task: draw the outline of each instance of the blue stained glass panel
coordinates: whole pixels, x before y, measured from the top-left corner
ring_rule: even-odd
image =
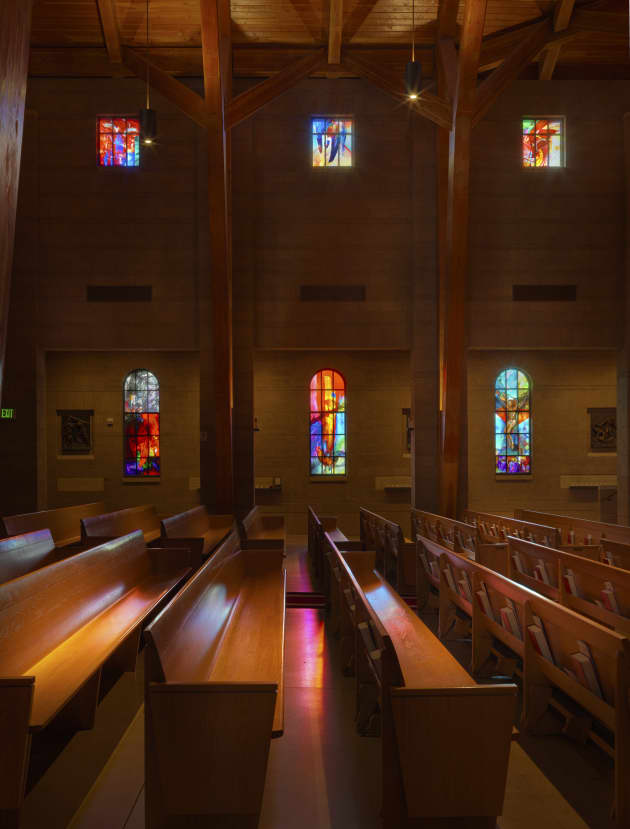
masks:
[[[530,381],[526,374],[519,369],[509,368],[499,373],[495,381],[495,470],[497,474],[529,474],[531,470],[531,448]]]

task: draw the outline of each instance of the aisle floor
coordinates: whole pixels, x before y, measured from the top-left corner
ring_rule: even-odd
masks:
[[[343,677],[338,667],[336,644],[326,636],[322,610],[308,609],[287,610],[285,680],[285,732],[282,738],[272,741],[260,829],[377,829],[380,825],[380,740],[358,737],[354,728],[354,679]],[[105,699],[99,710],[96,730],[77,734],[27,797],[23,825],[25,829],[45,826],[49,829],[140,829],[144,826],[143,733],[143,710],[135,705],[136,714],[88,792],[84,790],[86,770],[108,751],[123,711],[132,712],[143,678],[126,675]],[[588,827],[518,744],[512,744],[504,815],[500,822],[501,829],[552,829],[580,829]],[[289,591],[303,591],[310,589],[310,577],[304,559],[304,539],[296,539],[288,546],[287,569]]]

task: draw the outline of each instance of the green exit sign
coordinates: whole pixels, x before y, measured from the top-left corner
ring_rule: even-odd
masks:
[[[2,408],[0,411],[0,419],[12,420],[16,420],[16,410],[13,408]]]

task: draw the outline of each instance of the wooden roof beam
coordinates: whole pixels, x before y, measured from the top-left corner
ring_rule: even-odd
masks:
[[[553,31],[551,21],[544,21],[533,27],[519,45],[488,78],[481,83],[476,91],[476,100],[473,124],[477,124],[497,98],[505,89],[540,52],[551,38]]]
[[[122,51],[115,6],[115,0],[97,0],[97,5],[100,18],[103,36],[109,59],[111,63],[122,64]]]
[[[323,49],[319,49],[291,63],[278,73],[232,99],[227,108],[226,124],[228,128],[233,127],[250,117],[267,104],[294,86],[301,80],[306,77],[325,60],[325,54]]]
[[[139,53],[127,47],[122,47],[122,60],[129,70],[140,78],[146,80],[148,70],[150,78],[150,86],[181,110],[185,114],[202,127],[207,127],[208,123],[207,111],[202,97],[181,82]]]
[[[345,50],[344,55],[344,64],[358,75],[394,97],[400,102],[406,104],[418,114],[430,120],[439,126],[450,129],[452,125],[452,108],[450,102],[443,98],[425,90],[421,91],[416,101],[409,101],[405,93],[403,79],[381,69],[370,61]]]
[[[333,64],[339,64],[341,60],[342,32],[343,28],[343,0],[330,0],[329,30],[328,33],[328,63]]]
[[[548,46],[541,56],[539,63],[539,80],[544,81],[552,79],[554,71],[562,49],[562,41],[557,41],[548,45]],[[554,10],[553,21],[553,28],[554,32],[558,32],[566,30],[570,22],[574,7],[575,0],[557,0]]]

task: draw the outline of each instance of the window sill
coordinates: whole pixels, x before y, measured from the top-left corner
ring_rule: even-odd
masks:
[[[338,484],[347,483],[350,478],[346,475],[340,475],[336,476],[330,475],[323,475],[319,476],[309,476],[309,482],[318,484],[325,483]]]
[[[124,477],[121,479],[123,484],[137,485],[150,484],[158,484],[162,481],[160,476],[148,476],[146,477]]]
[[[530,474],[511,475],[508,474],[502,475],[495,474],[495,481],[498,482],[523,483],[532,481],[534,475]]]

